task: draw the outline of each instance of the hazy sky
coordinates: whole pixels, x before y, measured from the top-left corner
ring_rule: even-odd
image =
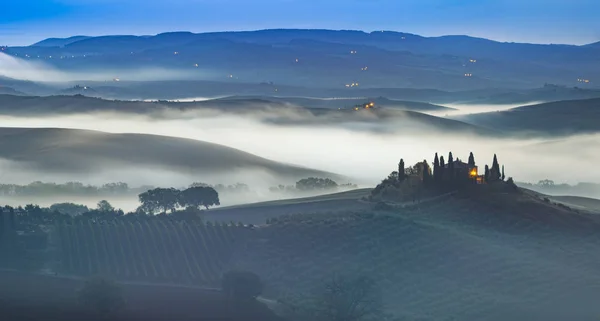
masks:
[[[600,1],[596,0],[25,0],[0,0],[0,44],[17,45],[26,45],[48,37],[63,37],[80,34],[89,35],[118,34],[154,34],[167,31],[196,31],[249,30],[269,28],[312,28],[404,31],[429,36],[448,34],[465,34],[503,41],[582,44],[600,41]]]

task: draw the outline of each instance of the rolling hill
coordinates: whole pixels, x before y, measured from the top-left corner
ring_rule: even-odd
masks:
[[[0,128],[0,159],[15,162],[13,170],[34,171],[42,173],[52,173],[77,175],[81,179],[106,171],[120,171],[124,173],[145,169],[158,175],[161,171],[201,178],[217,175],[226,176],[253,173],[266,180],[280,180],[294,182],[298,179],[312,176],[340,178],[337,175],[292,165],[282,164],[231,148],[216,144],[195,140],[161,136],[138,134],[111,134],[102,132],[70,129],[42,128]]]
[[[520,107],[514,108],[504,111],[475,114],[453,117],[453,118],[474,124],[482,127],[491,128],[509,133],[522,132],[538,133],[556,135],[560,135],[578,133],[591,133],[600,131],[600,123],[596,120],[600,118],[600,99],[596,98],[595,99],[560,101]]]
[[[335,108],[313,108],[288,104],[283,99],[265,100],[271,98],[234,97],[192,102],[168,102],[164,101],[154,102],[106,100],[78,95],[41,97],[0,95],[0,114],[12,116],[34,116],[80,114],[99,112],[115,112],[123,114],[145,115],[159,120],[184,118],[189,119],[190,115],[183,112],[190,111],[208,111],[214,113],[227,113],[245,117],[252,116],[258,121],[269,124],[296,126],[349,126],[353,123],[371,124],[362,130],[378,132],[412,132],[416,129],[440,130],[456,133],[474,133],[487,136],[497,136],[499,132],[463,122],[430,115],[401,108],[413,108],[422,110],[427,108],[436,109],[435,105],[412,102],[406,102],[407,106],[400,108],[396,107],[378,108],[356,111],[350,108],[339,110]],[[201,113],[194,117],[202,117]]]
[[[85,276],[99,273],[137,282],[214,285],[218,280],[219,272],[233,268],[253,271],[261,276],[267,285],[265,295],[286,302],[303,303],[303,294],[309,295],[334,273],[350,275],[369,275],[383,292],[387,310],[406,320],[441,320],[454,318],[461,320],[560,320],[569,317],[586,320],[596,316],[600,310],[593,302],[599,293],[597,267],[600,260],[595,253],[600,246],[597,231],[600,226],[600,217],[549,202],[525,190],[485,188],[469,189],[431,201],[405,206],[394,206],[383,209],[364,207],[351,210],[342,205],[338,209],[310,214],[305,204],[355,200],[367,191],[361,190],[297,201],[273,202],[229,209],[242,211],[254,208],[256,213],[238,212],[242,215],[258,217],[271,206],[284,214],[284,206],[297,206],[297,214],[269,218],[268,224],[256,227],[228,223],[206,224],[156,218],[121,219],[110,223],[59,223],[55,234],[60,248],[60,274]],[[226,214],[227,208],[210,215]]]
[[[356,105],[360,105],[367,102],[374,102],[377,107],[424,112],[431,111],[451,111],[456,109],[428,103],[409,101],[405,101],[390,99],[384,97],[370,98],[346,98],[324,99],[315,98],[295,97],[263,96],[232,96],[225,99],[255,99],[257,98],[275,102],[288,103],[309,108],[337,109],[341,108],[345,109],[354,107]]]

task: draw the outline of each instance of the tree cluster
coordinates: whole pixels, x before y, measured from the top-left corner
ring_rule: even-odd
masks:
[[[101,186],[84,185],[82,182],[68,182],[63,184],[51,183],[37,181],[26,185],[8,184],[0,184],[0,195],[21,196],[49,196],[72,195],[90,196],[107,195],[121,195],[131,193],[137,193],[141,190],[145,190],[149,187],[143,187],[134,189],[129,187],[128,184],[122,182],[112,183],[108,183]]]
[[[218,192],[214,188],[207,186],[194,186],[184,190],[180,190],[173,188],[157,188],[141,193],[138,197],[141,204],[138,210],[148,214],[163,213],[169,211],[173,213],[179,208],[199,209],[201,206],[207,209],[211,206],[220,205]]]

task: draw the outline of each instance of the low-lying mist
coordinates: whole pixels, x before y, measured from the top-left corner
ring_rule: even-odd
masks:
[[[95,69],[93,70],[88,69],[73,71],[64,70],[56,68],[50,64],[38,59],[32,60],[24,59],[0,53],[0,76],[4,76],[12,79],[38,82],[45,83],[64,83],[83,80],[90,81],[111,81],[116,78],[129,81],[168,80],[179,80],[196,79],[201,76],[206,77],[210,77],[214,74],[212,72],[195,69],[194,72],[153,67],[122,69],[122,68],[111,70],[104,69],[100,70]],[[47,59],[86,59],[83,57],[44,57]]]
[[[405,121],[387,120],[383,122],[346,121],[332,122],[317,121],[320,116],[287,110],[287,117],[302,120],[292,125],[265,121],[269,117],[273,116],[269,110],[261,110],[254,113],[208,112],[172,110],[160,117],[113,112],[105,113],[63,115],[59,117],[17,117],[1,116],[0,120],[3,127],[53,127],[97,130],[112,133],[136,133],[182,137],[215,143],[239,149],[271,160],[298,165],[348,176],[350,181],[361,186],[373,186],[395,169],[401,157],[409,165],[425,159],[431,162],[436,151],[447,157],[448,151],[452,151],[455,157],[466,160],[470,152],[474,153],[477,162],[483,171],[483,164],[491,164],[494,153],[498,155],[499,162],[505,166],[506,175],[519,181],[532,182],[547,179],[568,183],[589,182],[600,182],[600,171],[595,170],[600,146],[600,134],[581,135],[556,138],[542,138],[488,137],[473,133],[451,129],[441,129],[419,123],[412,126]],[[5,165],[1,178],[17,183],[28,183],[34,180],[58,181],[75,180],[91,184],[118,180],[133,184],[140,183],[160,186],[185,185],[197,181],[206,181],[210,183],[232,183],[239,182],[264,188],[275,183],[259,184],[265,178],[259,173],[250,173],[244,176],[223,174],[222,180],[217,177],[192,177],[184,172],[160,171],[156,169],[132,168],[117,168],[100,173],[74,173],[61,179],[60,175],[44,174],[43,170],[34,173]]]

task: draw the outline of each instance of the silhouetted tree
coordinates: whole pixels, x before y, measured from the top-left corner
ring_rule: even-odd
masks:
[[[218,192],[214,188],[210,187],[200,186],[191,187],[183,191],[179,194],[179,198],[178,203],[181,207],[198,209],[199,207],[203,206],[207,209],[211,206],[220,205],[220,202]]]
[[[494,156],[492,166],[490,170],[490,180],[492,181],[496,181],[500,180],[501,176],[500,166],[499,165],[496,154],[494,154]]]
[[[87,206],[78,204],[70,203],[55,203],[57,204],[53,204],[48,208],[52,211],[56,211],[60,213],[65,214],[72,216],[75,216],[80,215],[90,210]]]
[[[432,175],[431,171],[431,167],[429,165],[426,160],[423,160],[422,165],[422,174],[423,182],[426,184],[430,183],[433,178]]]
[[[504,169],[504,165],[502,165],[502,170],[501,177],[502,181],[504,181],[506,177],[505,176]]]
[[[445,171],[445,166],[446,166],[444,158],[444,156],[440,156],[440,165],[439,169],[440,169],[439,177],[440,181],[443,180]]]
[[[101,200],[97,205],[97,210],[103,212],[111,212],[115,210],[115,209],[109,202],[105,200]]]
[[[452,180],[454,177],[454,159],[452,153],[453,152],[449,152],[448,163],[449,176]]]
[[[485,182],[489,182],[489,178],[490,174],[489,166],[487,165],[485,165],[485,167],[484,178]]]
[[[296,182],[296,189],[303,191],[320,190],[334,189],[338,187],[338,184],[334,181],[328,178],[320,178],[311,177],[302,179]]]
[[[399,181],[403,181],[405,177],[405,164],[403,159],[401,159],[398,166],[398,179]]]
[[[470,168],[472,168],[476,166],[474,156],[472,152],[471,151],[469,156],[468,163],[468,164]]]
[[[440,169],[440,164],[438,156],[438,153],[435,153],[434,162],[433,174],[434,178],[435,181],[439,181]]]
[[[143,193],[138,196],[139,200],[142,204],[140,208],[149,213],[155,213],[158,211],[165,213],[169,210],[174,211],[179,202],[179,195],[180,191],[174,188],[156,188]]]

